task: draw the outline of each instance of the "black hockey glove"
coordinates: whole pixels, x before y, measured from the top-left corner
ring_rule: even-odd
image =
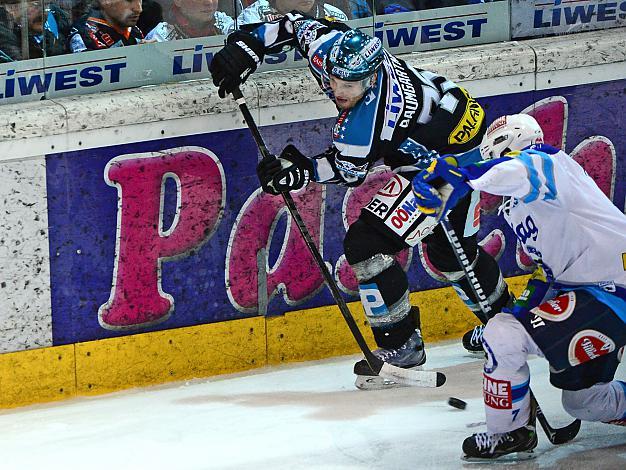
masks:
[[[313,176],[314,170],[314,166],[312,160],[303,155],[294,145],[288,145],[281,153],[280,157],[263,159],[257,166],[257,173],[262,187],[265,192],[276,195],[282,192],[299,190],[307,185]]]
[[[226,94],[230,94],[248,78],[257,68],[262,63],[264,52],[264,47],[262,43],[250,34],[242,31],[235,31],[227,37],[226,44],[220,51],[215,54],[209,66],[209,69],[212,76],[214,85],[219,87],[219,97],[225,98]]]

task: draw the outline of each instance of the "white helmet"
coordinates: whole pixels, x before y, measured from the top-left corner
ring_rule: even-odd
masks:
[[[543,143],[543,132],[537,121],[531,116],[524,113],[499,117],[489,126],[480,146],[480,151],[482,158],[486,160],[494,158],[498,158],[511,151],[519,151],[530,145],[539,143]]]

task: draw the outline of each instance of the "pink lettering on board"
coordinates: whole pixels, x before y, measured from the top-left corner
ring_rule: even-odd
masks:
[[[162,322],[168,318],[174,307],[174,298],[161,290],[161,263],[172,258],[184,256],[208,240],[217,227],[223,212],[225,200],[225,186],[224,171],[217,157],[209,150],[198,147],[182,147],[151,153],[123,155],[114,158],[107,163],[104,173],[105,182],[118,189],[118,214],[115,265],[111,293],[108,302],[100,307],[98,314],[101,326],[111,330],[135,328]],[[169,177],[175,181],[177,189],[177,208],[173,222],[166,231],[163,226],[163,206],[165,182]]]
[[[601,136],[593,136],[586,139],[578,145],[571,153],[572,158],[580,164],[603,192],[609,199],[613,200],[615,186],[616,170],[616,152],[613,143],[605,137]]]
[[[261,249],[269,250],[272,239],[280,235],[275,232],[276,223],[287,210],[281,197],[267,194],[258,189],[251,195],[242,208],[232,228],[226,254],[226,283],[227,293],[233,306],[243,313],[258,313],[259,303],[259,269],[257,265],[257,255]],[[295,225],[289,217],[280,252],[272,266],[265,265],[266,285],[266,292],[260,293],[268,299],[281,292],[287,305],[296,305],[315,295],[323,286],[324,282],[321,273]],[[303,220],[323,256],[323,242],[322,238],[323,210],[325,203],[325,190],[322,185],[310,184],[305,190],[292,194],[294,200]]]

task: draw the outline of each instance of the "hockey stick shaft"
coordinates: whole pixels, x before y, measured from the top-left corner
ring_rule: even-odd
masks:
[[[441,219],[440,223],[453,249],[456,258],[468,280],[471,288],[486,319],[488,319],[492,308],[487,299],[484,292],[456,234],[447,217],[445,216]],[[550,425],[542,411],[531,389],[529,387],[530,397],[537,411],[537,417],[546,435],[552,444],[558,445],[567,442],[576,436],[580,428],[581,422],[577,419],[568,425],[562,428],[554,428]]]
[[[287,191],[281,194],[288,209],[301,234],[306,245],[320,270],[329,289],[337,305],[353,336],[371,368],[381,376],[408,385],[427,387],[437,387],[443,385],[446,376],[440,372],[403,369],[384,362],[375,356],[369,348],[352,315],[333,277],[328,269],[291,196]],[[239,88],[232,93],[260,151],[263,159],[275,158],[268,150]]]

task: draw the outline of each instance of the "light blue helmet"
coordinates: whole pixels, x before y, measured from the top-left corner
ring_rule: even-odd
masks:
[[[383,61],[384,56],[382,42],[377,38],[373,38],[358,30],[349,30],[337,41],[333,44],[327,57],[327,72],[331,75],[343,80],[350,81],[359,81],[371,75],[379,68]]]

